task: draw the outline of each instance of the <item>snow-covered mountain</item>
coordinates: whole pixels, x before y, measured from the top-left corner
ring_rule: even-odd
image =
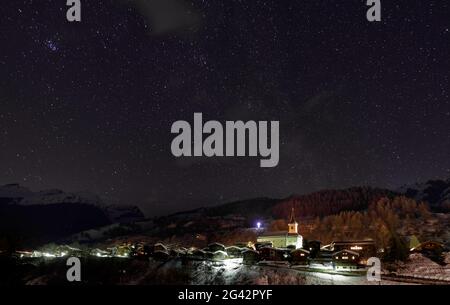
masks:
[[[33,193],[32,191],[24,187],[23,187],[18,184],[6,184],[8,185],[0,186],[0,198],[21,199],[28,196],[32,195]]]
[[[422,183],[418,183],[411,185],[402,186],[397,192],[401,193],[418,201],[424,201],[430,204],[430,206],[434,209],[447,212],[450,211],[450,178],[446,180],[430,180],[426,182]]]
[[[19,246],[24,247],[49,242],[53,242],[83,231],[102,227],[117,223],[128,223],[144,219],[143,213],[135,206],[129,206],[111,205],[104,202],[98,196],[88,193],[70,193],[59,190],[50,190],[34,192],[17,184],[0,185],[0,236],[6,236]]]
[[[46,204],[69,203],[75,203],[82,202],[88,204],[97,205],[101,207],[102,203],[99,197],[93,194],[87,193],[66,193],[60,190],[56,189],[46,190],[33,193],[23,198],[20,202],[21,205],[29,205]]]
[[[138,207],[130,205],[107,204],[97,195],[87,192],[79,192],[75,193],[67,192],[57,189],[53,189],[34,192],[18,184],[8,184],[0,187],[0,202],[18,204],[23,206],[40,205],[48,205],[70,203],[91,205],[102,209],[111,222],[111,223],[122,222],[130,222],[142,220],[145,217]]]

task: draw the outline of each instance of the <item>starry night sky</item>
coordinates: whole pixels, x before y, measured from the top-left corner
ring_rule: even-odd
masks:
[[[450,3],[446,1],[382,1],[382,23],[369,23],[366,19],[366,0],[241,1],[135,0],[82,1],[82,22],[67,23],[65,0],[2,2],[0,23],[0,184],[19,183],[34,190],[58,188],[68,191],[88,190],[112,201],[137,204],[149,215],[261,196],[280,197],[323,189],[365,185],[395,188],[407,183],[450,176]],[[193,112],[202,112],[205,120],[280,120],[280,162],[277,168],[263,169],[259,167],[259,158],[176,159],[170,152],[170,125],[177,120],[193,121]]]

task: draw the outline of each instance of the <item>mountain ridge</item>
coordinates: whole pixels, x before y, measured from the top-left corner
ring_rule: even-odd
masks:
[[[88,193],[71,193],[56,189],[34,192],[18,184],[8,184],[0,187],[0,239],[14,240],[15,243],[19,243],[26,246],[58,240],[65,237],[88,229],[97,228],[116,223],[127,223],[141,220],[145,217],[138,207],[130,205],[125,206],[105,204],[98,196]]]
[[[266,219],[287,219],[293,206],[299,219],[310,219],[332,215],[347,211],[359,211],[367,209],[370,205],[384,197],[404,196],[426,202],[436,212],[450,212],[450,178],[441,180],[431,180],[393,190],[369,187],[359,187],[325,190],[302,195],[291,195],[285,198],[274,198],[262,197],[230,202],[218,205],[187,210],[149,219],[154,232],[161,234],[175,234],[180,227],[184,232],[216,231],[218,221],[223,229],[228,226],[251,227],[258,221]],[[19,239],[46,242],[52,241],[89,230],[109,226],[115,223],[132,224],[147,221],[137,206],[108,205],[102,201],[100,197],[90,193],[70,193],[55,189],[34,192],[18,184],[0,185],[0,237],[10,235],[19,235]]]

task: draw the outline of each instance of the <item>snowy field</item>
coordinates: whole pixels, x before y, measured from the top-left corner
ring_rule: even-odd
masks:
[[[171,283],[171,279],[175,277],[179,279],[186,279],[185,284],[200,285],[381,285],[402,284],[398,282],[384,281],[380,283],[368,282],[365,276],[358,275],[352,276],[348,276],[315,272],[301,271],[284,267],[256,266],[244,265],[238,260],[230,260],[223,262],[191,261],[186,265],[178,260],[173,260],[163,264],[155,262],[141,278],[137,279],[129,284],[138,284],[159,283],[157,284]],[[157,283],[153,279],[158,279]]]
[[[395,273],[400,276],[404,276],[422,279],[442,281],[450,281],[450,253],[446,253],[444,261],[445,265],[441,265],[420,254],[414,254],[410,255],[410,261],[403,263],[399,263],[397,269]]]

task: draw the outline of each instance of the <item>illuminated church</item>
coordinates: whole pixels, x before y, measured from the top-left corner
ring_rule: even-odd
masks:
[[[290,219],[288,225],[288,231],[270,232],[266,232],[261,235],[257,237],[257,242],[263,243],[270,242],[272,243],[273,247],[278,248],[285,248],[289,246],[293,246],[297,249],[303,247],[303,238],[298,232],[298,224],[295,218],[294,208],[292,208]]]

